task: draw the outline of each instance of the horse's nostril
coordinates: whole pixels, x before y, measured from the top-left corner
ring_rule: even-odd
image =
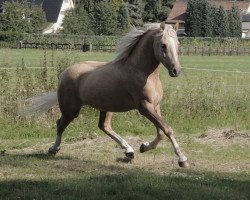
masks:
[[[177,71],[174,67],[173,71],[172,71],[174,75],[177,75]]]

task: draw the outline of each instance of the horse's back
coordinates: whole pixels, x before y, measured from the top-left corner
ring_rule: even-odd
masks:
[[[86,61],[76,64],[73,65],[65,70],[62,74],[61,79],[67,79],[76,80],[78,77],[90,72],[100,67],[105,65],[106,63],[107,62],[90,61]]]
[[[105,62],[90,61],[87,61],[76,64],[75,64],[65,69],[62,73],[59,82],[58,89],[57,94],[58,92],[58,97],[59,105],[65,104],[62,102],[66,102],[67,105],[70,100],[72,103],[76,102],[80,102],[79,92],[79,80],[83,78],[85,76],[92,71],[105,65],[107,63]]]

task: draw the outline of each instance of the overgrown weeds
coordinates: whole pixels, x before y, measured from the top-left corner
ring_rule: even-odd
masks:
[[[250,87],[249,82],[250,78],[249,74],[231,74],[210,72],[190,71],[185,71],[181,77],[176,79],[170,79],[166,74],[165,69],[162,69],[161,78],[163,83],[165,95],[161,107],[164,118],[179,132],[186,132],[190,133],[208,129],[209,128],[221,128],[228,127],[237,130],[250,130],[250,125]],[[58,108],[54,108],[45,115],[35,119],[29,120],[21,118],[18,114],[18,109],[23,106],[24,100],[39,93],[56,90],[59,76],[64,69],[74,63],[78,62],[82,59],[86,60],[95,58],[99,58],[97,54],[82,55],[73,51],[66,51],[60,54],[55,51],[51,51],[44,49],[40,54],[39,62],[30,67],[29,59],[23,57],[17,64],[14,70],[0,70],[1,100],[0,115],[20,123],[38,123],[42,126],[54,126],[56,120],[59,116]],[[117,130],[121,132],[128,131],[137,134],[146,134],[154,131],[154,127],[135,111],[124,114],[117,114],[114,120],[116,121],[114,125]],[[88,108],[81,112],[84,114],[75,123],[76,126],[80,126],[80,128],[72,128],[78,132],[82,129],[95,133],[98,115],[98,111]],[[216,65],[221,69],[224,67],[222,62],[218,62],[219,57],[216,57],[216,63],[212,61],[213,57],[202,57],[207,61]],[[193,65],[197,62],[196,57],[182,57],[183,61]],[[105,60],[111,60],[112,54],[103,54]],[[12,66],[6,61],[3,66]],[[246,57],[241,57],[243,61],[248,62]],[[29,68],[31,67],[40,67],[38,68]],[[226,67],[230,68],[230,64]]]

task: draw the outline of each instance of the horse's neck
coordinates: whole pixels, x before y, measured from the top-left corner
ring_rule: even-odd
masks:
[[[128,64],[129,62],[130,66],[136,68],[136,70],[142,71],[144,73],[148,75],[149,75],[155,72],[158,72],[157,67],[158,69],[159,63],[156,59],[154,54],[153,43],[154,42],[153,31],[148,31],[150,32],[145,33],[145,35],[141,38],[139,42],[136,46],[131,55],[128,57],[127,62]]]

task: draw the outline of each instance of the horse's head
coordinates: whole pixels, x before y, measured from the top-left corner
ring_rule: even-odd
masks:
[[[172,77],[176,77],[180,74],[181,68],[178,56],[178,50],[179,44],[176,32],[178,28],[177,24],[173,27],[169,25],[165,25],[165,22],[162,22],[160,26],[160,33],[155,36],[154,45],[154,50],[155,56],[159,62],[161,62],[168,70],[170,76]]]

